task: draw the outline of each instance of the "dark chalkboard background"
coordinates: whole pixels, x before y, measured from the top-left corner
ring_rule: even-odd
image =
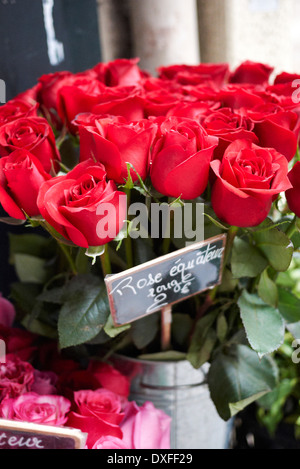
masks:
[[[220,283],[226,237],[222,236],[208,240],[203,243],[198,243],[163,257],[118,274],[105,277],[111,311],[116,325],[121,325],[129,323],[144,316],[155,312],[170,304],[175,304],[189,297],[213,287]],[[220,257],[207,260],[205,264],[196,262],[200,255],[204,258],[206,252],[213,252],[220,249]]]
[[[97,0],[47,0],[48,8],[53,4],[52,14],[55,37],[58,43],[63,44],[64,60],[55,65],[51,65],[49,58],[43,10],[43,0],[0,0],[0,78],[6,82],[6,99],[8,100],[36,84],[39,76],[57,71],[68,70],[75,73],[92,67],[101,60],[97,14]],[[9,290],[9,284],[15,279],[12,267],[8,265],[8,232],[20,233],[29,231],[22,228],[12,228],[0,223],[0,291],[7,297]],[[0,208],[0,217],[6,215]]]

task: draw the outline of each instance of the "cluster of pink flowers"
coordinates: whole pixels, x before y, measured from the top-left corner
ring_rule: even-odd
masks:
[[[91,359],[87,368],[82,368],[78,362],[62,356],[58,351],[56,342],[50,341],[39,343],[39,337],[27,331],[12,326],[15,317],[13,305],[4,298],[0,298],[0,338],[8,346],[5,363],[0,364],[0,418],[56,426],[65,426],[79,429],[87,434],[87,449],[168,449],[170,445],[170,417],[149,402],[140,407],[134,402],[128,401],[130,384],[128,378],[109,364]]]
[[[37,85],[0,108],[0,202],[10,216],[19,219],[41,215],[66,241],[82,247],[104,245],[111,239],[96,235],[97,209],[101,204],[110,203],[116,207],[115,214],[110,221],[114,234],[119,232],[126,208],[119,200],[118,184],[123,184],[128,175],[128,162],[133,180],[149,178],[153,187],[164,196],[191,200],[203,195],[210,182],[211,188],[211,202],[217,217],[230,225],[244,227],[258,225],[268,216],[272,203],[281,192],[291,191],[296,177],[288,178],[288,162],[296,155],[300,125],[300,103],[292,83],[300,76],[283,73],[270,82],[273,68],[264,64],[247,61],[233,71],[225,64],[177,65],[159,68],[157,78],[138,68],[138,59],[119,59],[112,62],[98,64],[93,68],[80,73],[60,72],[40,77]],[[78,161],[68,174],[57,177],[62,155],[55,144],[55,133],[62,141],[65,135],[72,136],[80,145]],[[298,213],[300,209],[290,196],[292,209]]]

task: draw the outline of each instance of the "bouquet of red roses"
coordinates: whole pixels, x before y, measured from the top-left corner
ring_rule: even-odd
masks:
[[[179,304],[173,311],[172,350],[181,352],[197,369],[209,361],[208,381],[212,398],[221,417],[227,420],[239,410],[276,387],[279,378],[271,356],[282,345],[286,332],[298,339],[300,315],[299,299],[281,285],[279,273],[287,271],[300,246],[299,227],[299,159],[300,101],[298,97],[297,80],[300,76],[283,73],[271,81],[273,67],[247,61],[233,71],[225,64],[176,65],[159,68],[155,77],[140,69],[137,59],[119,59],[77,74],[63,72],[42,76],[35,87],[19,95],[0,108],[0,203],[9,216],[1,218],[3,222],[30,226],[46,232],[11,235],[10,260],[15,266],[20,281],[12,284],[12,294],[23,326],[43,336],[58,338],[61,349],[81,346],[90,357],[96,346],[107,357],[115,351],[124,350],[133,356],[160,351],[158,316],[154,314],[122,327],[115,328],[110,314],[104,282],[105,275],[122,271],[178,249],[191,239],[186,232],[177,238],[171,225],[170,237],[151,237],[149,226],[139,229],[127,210],[132,204],[141,203],[150,208],[152,202],[172,208],[203,204],[204,235],[206,239],[221,234],[228,234],[221,286]],[[151,223],[151,211],[146,223]]]

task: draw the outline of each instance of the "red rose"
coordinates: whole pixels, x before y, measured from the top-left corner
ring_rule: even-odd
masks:
[[[40,187],[46,181],[52,177],[46,173],[40,161],[32,154],[26,150],[16,150],[6,157],[0,158],[0,201],[5,211],[12,217],[18,219],[26,219],[25,213],[29,216],[36,216],[40,214],[37,204],[37,199]]]
[[[183,117],[195,120],[202,124],[203,121],[207,115],[219,108],[219,104],[215,102],[211,101],[194,101],[190,102],[181,102],[177,104],[167,112],[166,117],[176,116],[177,117]]]
[[[87,77],[76,76],[71,79],[70,82],[66,81],[63,86],[58,89],[57,98],[57,109],[61,120],[68,128],[74,134],[77,130],[71,124],[77,115],[84,112],[91,112],[93,108],[98,102],[101,95],[106,89],[106,86],[99,81],[95,79]]]
[[[43,75],[39,78],[39,82],[40,86],[38,96],[38,100],[41,105],[41,107],[46,118],[48,118],[56,127],[61,128],[61,121],[58,115],[57,110],[57,102],[58,92],[61,87],[69,83],[73,80],[75,80],[74,75],[70,72],[64,71],[62,72],[56,72],[51,74]]]
[[[7,398],[14,398],[19,396],[30,391],[32,385],[34,381],[34,369],[30,363],[23,361],[16,356],[8,356],[5,364],[0,364],[0,402]]]
[[[289,207],[291,211],[295,213],[297,217],[300,217],[300,161],[296,162],[292,169],[289,173],[289,179],[293,187],[290,189],[286,191],[286,196]]]
[[[232,112],[229,108],[224,108],[207,114],[207,117],[202,120],[202,125],[206,130],[208,134],[219,138],[219,143],[214,153],[214,158],[222,159],[225,151],[232,142],[239,139],[248,139],[258,144],[258,139],[253,131],[254,125],[250,119],[237,113]]]
[[[30,104],[24,101],[15,99],[8,102],[4,105],[0,107],[0,127],[19,118],[33,116],[37,116],[37,112],[38,104]]]
[[[59,166],[60,156],[56,144],[54,134],[46,119],[38,117],[29,117],[25,118],[20,118],[1,127],[0,128],[0,156],[6,156],[15,150],[20,149],[28,150],[32,154],[40,161],[47,173],[49,173],[54,167],[54,170],[58,170]]]
[[[230,85],[219,91],[217,99],[221,102],[223,107],[227,107],[234,111],[237,110],[250,109],[256,106],[265,104],[265,100],[253,91],[252,87],[241,87],[238,85]]]
[[[6,345],[6,352],[8,355],[12,355],[16,356],[22,360],[27,361],[34,357],[33,355],[37,348],[35,342],[37,336],[26,330],[16,328],[0,326],[0,339],[4,341]]]
[[[242,83],[258,85],[264,85],[268,84],[269,79],[272,72],[273,72],[274,68],[268,65],[260,63],[249,61],[245,61],[230,75],[229,80],[230,83],[238,83],[242,84]]]
[[[138,65],[140,58],[134,58],[130,59],[116,59],[105,64],[100,64],[93,68],[99,75],[99,77],[104,76],[104,82],[107,86],[111,87],[120,86],[134,86],[140,83],[145,73],[141,71]]]
[[[233,226],[246,227],[255,226],[263,222],[268,215],[271,208],[272,202],[279,193],[291,187],[290,183],[287,176],[288,170],[288,163],[285,157],[273,149],[262,148],[257,146],[248,140],[237,140],[228,147],[221,162],[217,159],[210,163],[216,178],[212,188],[212,205],[216,214],[220,219]]]
[[[146,92],[144,97],[145,101],[145,113],[146,117],[155,116],[164,116],[180,102],[185,99],[181,93],[161,88],[162,89],[151,91]]]
[[[37,84],[31,88],[27,89],[27,90],[18,94],[14,99],[18,100],[22,100],[22,101],[27,103],[31,105],[37,104],[38,100],[38,96],[40,85],[39,83]]]
[[[90,450],[98,440],[103,436],[110,435],[122,439],[122,432],[119,426],[124,416],[122,409],[122,403],[119,396],[105,389],[99,389],[94,391],[79,391],[74,393],[75,403],[77,407],[75,412],[70,413],[67,425],[74,428],[78,428],[82,431],[88,433],[87,445]]]
[[[115,184],[111,181],[107,182],[105,169],[100,163],[96,163],[92,160],[87,160],[77,166],[70,172],[64,176],[54,178],[44,183],[40,190],[37,203],[42,215],[51,226],[67,240],[80,247],[99,246],[105,244],[114,239],[121,229],[126,218],[126,198],[123,193],[116,190]],[[98,227],[104,219],[108,229]],[[101,205],[105,208],[104,212],[108,213],[109,220],[101,210]]]
[[[89,364],[88,370],[94,377],[97,381],[99,385],[109,390],[114,393],[124,397],[128,397],[130,388],[130,383],[127,377],[121,374],[120,372],[110,365],[102,362],[95,361],[91,361]]]
[[[280,110],[277,105],[269,105],[264,106],[259,106],[255,107],[247,113],[254,125],[253,131],[258,138],[260,147],[273,148],[285,156],[290,161],[295,155],[297,150],[298,144],[299,129],[298,124],[298,117],[296,113],[291,111]]]
[[[95,114],[101,115],[107,114],[117,116],[122,116],[128,120],[136,121],[144,118],[145,111],[144,110],[144,101],[141,88],[131,86],[131,87],[120,86],[112,88],[106,88],[98,98],[96,105],[92,107],[92,112]]]
[[[150,173],[152,183],[155,189],[164,195],[176,198],[180,196],[185,200],[193,199],[201,195],[207,186],[209,173],[210,162],[218,142],[217,138],[208,136],[206,132],[200,124],[190,119],[171,117],[162,121],[158,135],[159,135],[153,149],[152,158],[152,163]]]
[[[157,126],[148,120],[140,120],[136,122],[128,122],[124,119],[111,117],[105,117],[94,120],[94,125],[79,126],[80,146],[80,162],[88,159],[92,154],[96,160],[102,163],[105,167],[108,178],[113,180],[117,183],[122,184],[127,179],[128,175],[127,163],[131,163],[136,170],[131,170],[131,175],[134,181],[137,180],[137,172],[143,180],[147,177],[150,152],[150,148],[155,137]],[[91,115],[91,122],[95,119]]]
[[[209,64],[204,63],[197,65],[173,65],[165,67],[161,67],[158,69],[159,77],[170,80],[174,80],[184,85],[196,85],[204,83],[213,84],[219,87],[224,83],[228,74],[229,70],[229,65],[225,63],[215,64]]]

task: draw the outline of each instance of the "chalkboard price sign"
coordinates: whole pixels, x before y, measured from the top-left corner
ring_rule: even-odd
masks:
[[[79,430],[65,427],[59,427],[23,422],[13,421],[4,419],[0,419],[0,449],[23,449],[37,450],[70,449],[84,449],[87,437],[87,435]]]
[[[222,269],[226,239],[226,234],[202,242],[193,244],[187,247],[115,275],[108,275],[105,279],[111,311],[115,326],[119,326],[130,323],[142,317],[163,309],[170,305],[180,302],[187,298],[212,288],[221,282]]]

